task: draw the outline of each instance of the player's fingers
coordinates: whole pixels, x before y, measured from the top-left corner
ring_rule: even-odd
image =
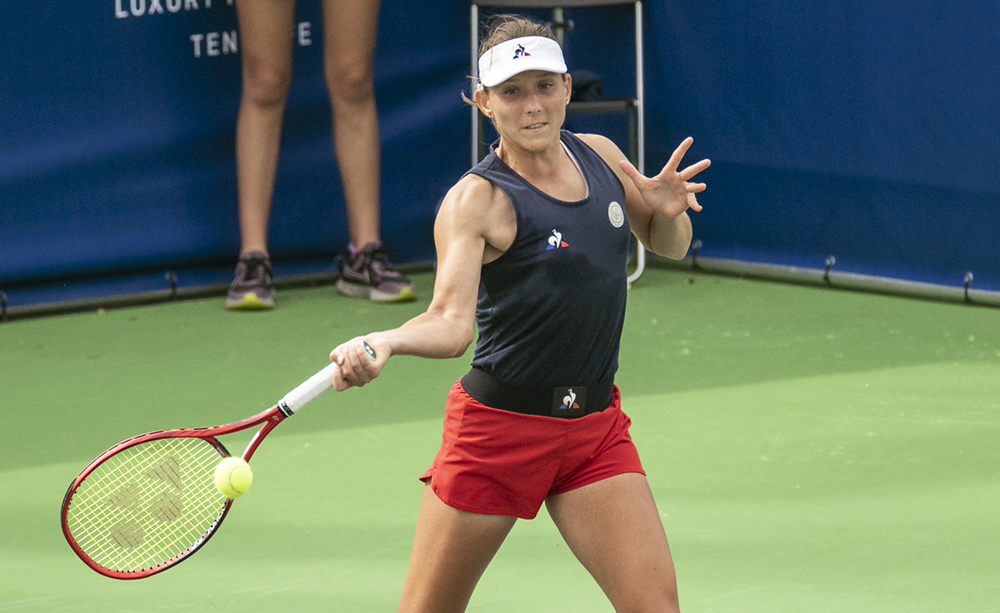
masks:
[[[341,354],[339,364],[344,382],[349,386],[355,386],[359,384],[357,373],[358,369],[358,363],[354,354],[352,343],[347,343],[341,347]]]
[[[620,160],[619,166],[638,188],[647,180],[638,170],[637,170],[633,164],[627,160]]]
[[[343,346],[341,345],[332,350],[329,357],[330,361],[338,364],[338,365],[342,363],[343,358],[342,357],[342,350]]]
[[[357,367],[357,361],[353,358],[351,348],[353,342],[349,342],[340,345],[331,352],[330,358],[338,367],[332,378],[335,389],[342,391],[358,384],[356,375]]]
[[[693,137],[686,137],[674,151],[668,161],[665,167],[665,170],[674,171],[679,167],[681,161],[693,142]]]
[[[374,351],[361,339],[356,339],[343,346],[343,354],[344,360],[341,367],[344,372],[344,379],[349,385],[360,387],[365,385],[379,374],[379,369],[375,365],[372,358]]]
[[[349,386],[344,380],[342,370],[338,367],[334,369],[333,374],[331,379],[333,388],[337,391],[342,391],[346,390]]]
[[[339,377],[342,387],[337,389],[341,391],[348,388],[357,385],[356,376],[356,369],[353,362],[349,345],[343,345],[338,348],[338,353],[336,361],[338,368]]]
[[[706,169],[711,165],[711,161],[708,159],[704,159],[699,162],[688,167],[679,173],[680,178],[686,181],[688,181],[695,176]]]

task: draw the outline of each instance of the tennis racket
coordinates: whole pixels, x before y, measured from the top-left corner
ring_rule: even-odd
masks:
[[[185,560],[201,548],[221,526],[233,503],[215,487],[214,472],[219,463],[231,454],[216,437],[260,426],[241,456],[248,462],[266,436],[282,421],[294,414],[331,387],[331,378],[337,366],[331,363],[295,388],[269,409],[240,421],[212,427],[161,430],[132,437],[112,447],[97,457],[73,480],[63,500],[61,514],[62,528],[69,545],[85,563],[100,574],[117,579],[139,579],[159,573]],[[376,355],[367,343],[362,344],[373,361]]]

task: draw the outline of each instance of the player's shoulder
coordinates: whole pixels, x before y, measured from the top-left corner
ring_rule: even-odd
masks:
[[[491,208],[510,201],[503,189],[487,179],[476,174],[468,173],[459,180],[447,193],[442,204],[442,210],[447,208],[454,212],[478,215]]]
[[[491,197],[497,188],[491,181],[479,175],[470,172],[463,176],[448,192],[446,198],[465,200],[474,199],[472,200]]]
[[[614,162],[626,158],[619,148],[612,140],[605,136],[598,134],[573,134],[580,140],[592,149],[608,162]]]
[[[498,214],[503,219],[508,209],[512,211],[512,203],[504,190],[484,177],[469,172],[446,193],[437,215],[438,223],[446,223],[462,226],[477,227],[484,224],[496,223]]]

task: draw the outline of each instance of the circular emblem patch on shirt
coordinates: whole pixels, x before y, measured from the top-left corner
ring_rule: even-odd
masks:
[[[614,201],[610,203],[608,210],[609,219],[612,225],[616,228],[620,228],[624,224],[625,218],[621,205],[618,202]]]

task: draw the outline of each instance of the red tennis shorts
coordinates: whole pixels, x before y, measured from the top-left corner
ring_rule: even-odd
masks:
[[[421,478],[444,503],[457,509],[483,514],[506,515],[527,519],[533,519],[547,496],[568,491],[623,473],[644,473],[637,451],[629,435],[630,419],[622,412],[619,390],[615,386],[611,405],[603,411],[573,419],[528,415],[488,407],[472,399],[457,381],[448,394],[446,403],[442,445],[432,465]]]

